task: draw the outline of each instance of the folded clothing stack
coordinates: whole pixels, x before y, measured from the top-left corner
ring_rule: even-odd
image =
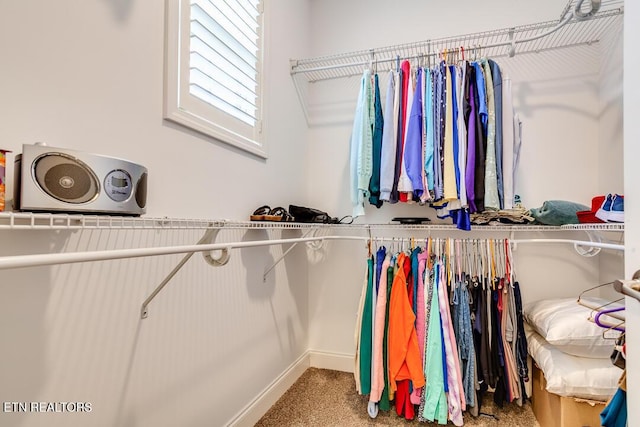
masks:
[[[530,211],[530,215],[534,218],[536,223],[547,225],[556,226],[579,223],[578,212],[588,209],[587,206],[574,202],[562,200],[550,200],[544,202],[540,208],[532,208]]]

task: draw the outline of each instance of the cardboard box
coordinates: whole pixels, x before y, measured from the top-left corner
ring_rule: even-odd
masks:
[[[546,381],[541,370],[534,363],[533,370],[533,381],[532,406],[533,412],[541,427],[580,427],[585,426],[594,427],[601,426],[600,419],[600,414],[605,407],[606,402],[594,401],[569,397],[565,397],[550,393],[546,389]]]

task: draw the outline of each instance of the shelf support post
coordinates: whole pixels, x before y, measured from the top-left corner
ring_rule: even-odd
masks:
[[[263,276],[263,282],[266,282],[267,276],[290,252],[292,250],[297,246],[297,242],[293,243],[277,260],[276,259],[272,265],[265,269]],[[315,230],[318,230],[316,229],[312,228],[308,230],[303,234],[302,238],[305,238]]]
[[[186,254],[183,258],[147,298],[142,304],[141,309],[141,319],[146,319],[148,316],[148,306],[153,299],[158,295],[169,282],[195,253],[194,251]],[[209,253],[203,253],[203,255],[209,264],[216,266],[221,266],[226,264],[230,257],[230,251],[228,248],[222,250],[223,254],[220,258],[214,259]],[[216,228],[208,228],[205,232],[201,239],[197,242],[198,246],[200,244],[212,243],[220,229]]]

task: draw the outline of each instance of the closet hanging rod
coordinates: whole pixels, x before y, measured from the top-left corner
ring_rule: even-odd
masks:
[[[0,257],[0,270],[6,269],[50,265],[96,261],[110,260],[185,253],[214,251],[219,250],[264,246],[288,243],[306,242],[322,240],[322,238],[312,237],[314,238],[300,238],[257,241],[190,245],[124,249],[120,249],[96,251],[40,254],[10,256]]]
[[[295,65],[292,65],[292,69],[291,74],[306,73],[331,70],[354,67],[361,67],[369,64],[394,63],[398,60],[394,56],[389,58],[377,59],[370,61],[362,61],[349,63],[329,65],[297,70],[294,69]],[[464,51],[471,53],[488,49],[505,46],[510,46],[512,42],[504,42],[487,45],[472,47],[463,47]],[[402,56],[400,60],[423,60],[432,57],[440,56],[443,52],[433,52],[426,54],[421,54],[406,56]],[[562,48],[590,45],[596,41],[592,40],[563,45]],[[454,48],[449,51],[450,54],[458,54],[461,48]],[[554,48],[540,48],[535,50],[537,54]],[[491,55],[492,58],[507,56],[498,54],[499,55]],[[516,43],[524,43],[530,40],[516,41]],[[333,78],[328,76],[326,79]]]
[[[145,319],[148,315],[147,307],[150,303],[184,265],[195,252],[202,252],[223,251],[223,256],[218,259],[205,255],[205,259],[211,264],[221,266],[227,264],[230,249],[267,246],[283,244],[294,244],[308,242],[322,242],[332,240],[346,240],[370,242],[382,241],[395,242],[399,240],[395,238],[390,238],[366,236],[333,236],[311,237],[238,242],[206,244],[202,242],[210,241],[219,230],[210,229],[197,244],[193,245],[107,250],[98,251],[21,255],[0,257],[0,270],[8,269],[63,264],[121,259],[176,254],[187,254],[154,290],[143,303],[141,309],[141,318]],[[624,250],[623,246],[602,243],[598,242],[556,239],[524,239],[522,240],[509,240],[512,244],[529,243],[571,243],[583,246]],[[290,252],[288,249],[274,265],[265,271],[264,276]],[[409,240],[401,237],[400,241]],[[321,247],[316,245],[315,249]]]
[[[37,254],[8,256],[0,257],[0,270],[16,268],[99,261],[121,259],[199,252],[208,252],[212,251],[265,246],[284,244],[310,242],[326,240],[368,240],[368,237],[352,236],[324,236],[320,237],[296,238],[239,242],[207,244],[184,245],[146,248],[118,249],[97,251]]]
[[[623,6],[619,0],[603,0],[600,6],[592,5],[592,12],[579,12],[585,0],[578,0],[574,3],[570,1],[558,20],[451,37],[398,45],[321,57],[295,60],[291,61],[291,74],[310,74],[309,81],[356,75],[355,68],[371,64],[395,62],[397,56],[406,59],[430,58],[441,54],[446,49],[453,52],[462,46],[469,53],[480,50],[480,56],[514,56],[516,45],[524,45],[522,53],[547,51],[552,49],[578,46],[597,42],[611,23],[616,22],[615,18],[623,14]],[[350,71],[344,75],[318,77],[314,73],[337,69],[344,69]],[[509,46],[508,50],[500,49],[486,53],[489,50]],[[381,59],[375,57],[380,55],[392,55]],[[557,36],[547,37],[556,32]]]
[[[596,248],[609,249],[621,251],[624,251],[624,245],[620,244],[615,244],[598,242],[586,241],[563,239],[514,239],[509,241],[516,245],[524,243],[560,243],[571,244],[579,246],[583,246]]]
[[[197,252],[203,252],[275,245],[336,240],[346,240],[367,241],[371,238],[364,236],[322,236],[318,237],[295,238],[238,242],[206,244],[184,245],[146,248],[118,249],[95,251],[39,254],[7,256],[0,257],[0,270],[39,266],[122,259],[186,253]],[[509,241],[514,244],[531,243],[562,243],[624,251],[624,245],[597,242],[561,239],[514,239]],[[373,237],[372,241],[385,241],[390,242],[399,240],[399,238]]]

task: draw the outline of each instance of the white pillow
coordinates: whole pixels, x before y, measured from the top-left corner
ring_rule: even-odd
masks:
[[[614,339],[606,339],[602,336],[606,329],[589,320],[591,315],[595,316],[596,312],[577,303],[576,299],[569,298],[565,299],[558,299],[542,300],[524,305],[524,318],[548,343],[553,345],[558,349],[564,352],[575,356],[593,358],[609,358],[614,348],[615,340],[620,332],[612,331],[607,332],[606,337]],[[598,298],[588,298],[584,300],[595,307],[605,305],[608,301]],[[602,320],[612,324],[619,324],[619,320],[606,316],[602,316]],[[611,305],[606,308],[620,307],[618,305]]]
[[[617,390],[619,380],[623,371],[612,364],[610,360],[576,357],[562,352],[547,342],[531,328],[525,325],[525,332],[527,339],[529,352],[544,374],[547,384],[546,391],[563,396],[603,401],[609,400]]]

